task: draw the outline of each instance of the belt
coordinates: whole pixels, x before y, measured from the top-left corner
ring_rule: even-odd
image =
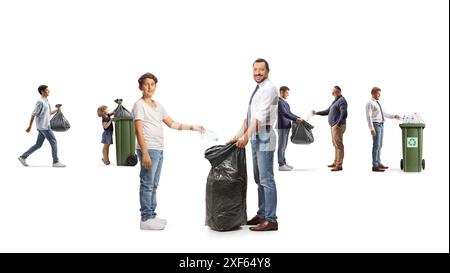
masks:
[[[261,129],[265,129],[266,131],[270,131],[272,128],[272,126],[268,125],[264,125],[266,126],[258,126],[257,131]]]

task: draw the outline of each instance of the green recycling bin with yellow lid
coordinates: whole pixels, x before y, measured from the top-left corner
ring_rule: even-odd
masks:
[[[122,105],[122,99],[116,99],[115,101],[118,105],[115,111],[113,120],[115,123],[115,129],[116,152],[117,166],[135,166],[138,162],[135,150],[136,150],[136,143],[134,122],[132,114]]]
[[[408,172],[421,172],[425,167],[425,161],[422,157],[423,153],[423,130],[425,127],[425,123],[404,123],[399,125],[402,130],[402,152],[403,158],[401,159],[400,166],[403,171]]]

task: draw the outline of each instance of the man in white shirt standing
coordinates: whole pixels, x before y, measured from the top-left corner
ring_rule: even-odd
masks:
[[[380,158],[380,153],[382,145],[383,139],[383,130],[385,118],[394,119],[392,118],[399,119],[399,115],[392,115],[386,112],[384,112],[379,101],[381,94],[381,89],[378,87],[373,87],[371,91],[372,98],[366,105],[366,115],[370,131],[373,138],[372,159],[372,171],[377,172],[383,172],[389,167],[382,165]]]
[[[235,137],[230,142],[236,142],[237,148],[244,148],[250,139],[251,144],[253,164],[254,178],[258,186],[258,210],[257,215],[247,222],[248,225],[255,225],[249,229],[255,231],[264,231],[277,230],[278,226],[276,213],[277,199],[277,194],[273,171],[274,159],[274,153],[276,145],[276,135],[273,126],[277,118],[278,94],[276,86],[268,79],[269,70],[269,65],[265,59],[257,59],[253,64],[253,77],[257,84],[250,98],[248,106],[247,117],[244,121],[241,128]]]

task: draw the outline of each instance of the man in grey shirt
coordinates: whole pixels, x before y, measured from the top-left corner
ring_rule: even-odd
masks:
[[[41,147],[45,139],[47,139],[51,145],[53,161],[53,167],[65,167],[65,165],[60,162],[57,155],[57,142],[55,137],[50,127],[50,116],[59,111],[60,111],[60,108],[52,111],[49,103],[47,98],[50,92],[47,85],[42,85],[38,87],[38,91],[41,97],[36,104],[31,116],[30,122],[26,131],[28,134],[31,130],[34,119],[36,118],[36,126],[38,131],[38,135],[37,140],[35,144],[17,159],[25,166],[29,166],[26,161],[26,158]]]

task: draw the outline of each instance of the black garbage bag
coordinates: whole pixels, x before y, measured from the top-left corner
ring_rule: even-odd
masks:
[[[292,129],[291,142],[295,144],[310,144],[314,142],[314,138],[312,133],[312,129],[315,127],[305,121],[301,123],[293,122],[292,123]]]
[[[133,117],[130,111],[127,110],[122,104],[122,99],[116,99],[115,101],[118,105],[115,111],[114,115],[115,119],[133,119]]]
[[[59,111],[51,118],[50,122],[50,126],[53,131],[60,132],[64,132],[68,130],[71,127],[69,122],[68,121],[64,116],[61,111]]]
[[[247,219],[246,206],[247,179],[246,158],[245,149],[239,149],[233,144],[219,145],[211,147],[205,151],[205,158],[209,160],[211,164],[211,169],[207,178],[206,193],[206,219],[205,224],[215,231],[227,231],[236,229],[245,224]]]

